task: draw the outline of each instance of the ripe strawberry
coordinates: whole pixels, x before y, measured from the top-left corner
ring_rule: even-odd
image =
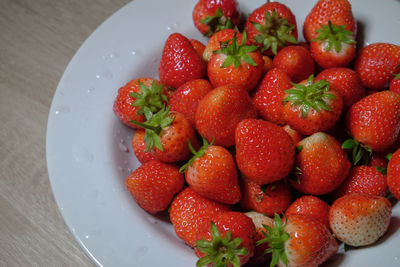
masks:
[[[388,164],[388,159],[384,156],[386,156],[386,154],[377,152],[373,152],[371,155],[371,157],[368,163],[368,166],[375,167],[379,170],[380,169],[386,169]]]
[[[195,115],[195,119],[196,127],[200,135],[207,139],[208,143],[214,140],[214,145],[221,145],[227,147],[235,145],[235,130],[238,123],[244,119],[256,117],[256,111],[247,92],[245,90],[229,85],[216,88],[211,91],[199,102]]]
[[[348,110],[348,108],[366,95],[361,79],[358,73],[351,69],[340,67],[335,68],[331,68],[324,70],[317,75],[316,79],[321,80],[326,80],[330,84],[339,92],[342,97],[343,101],[343,110]]]
[[[308,78],[310,75],[314,73],[315,64],[309,50],[301,46],[297,45],[298,46],[289,46],[284,48],[277,53],[273,60],[274,67],[279,68],[285,71],[289,75],[292,80],[297,83],[303,80]]]
[[[241,44],[239,44],[236,34],[233,35],[231,44],[225,43],[221,45],[221,49],[214,51],[208,63],[207,70],[209,80],[214,87],[217,87],[230,84],[250,91],[255,87],[262,74],[264,64],[261,53],[258,51],[256,46],[250,46],[246,44],[246,40],[247,36],[245,31],[242,36]]]
[[[397,74],[396,74],[394,78],[392,80],[389,87],[389,90],[393,91],[400,94],[400,73],[399,73]]]
[[[237,2],[234,0],[221,0],[217,1],[213,0],[199,0],[195,6],[193,10],[192,15],[193,21],[197,29],[203,34],[207,36],[211,36],[214,33],[223,29],[233,28],[240,23],[240,15]]]
[[[367,194],[379,196],[386,196],[388,192],[388,188],[386,175],[383,174],[374,167],[366,166],[356,166],[351,169],[347,178],[343,182],[332,194],[337,198],[346,194],[355,193]]]
[[[273,68],[273,61],[269,56],[263,55],[264,66],[263,69],[263,74],[265,74]]]
[[[282,181],[268,184],[264,185],[260,185],[244,177],[241,180],[241,187],[242,197],[240,201],[240,206],[245,210],[253,210],[264,214],[268,216],[272,216],[276,213],[281,215],[286,209],[289,205],[291,201],[291,192],[289,186]]]
[[[189,40],[191,43],[193,47],[197,52],[200,57],[201,57],[202,59],[203,55],[205,49],[205,45],[201,42],[199,40],[193,39],[189,39]]]
[[[205,227],[199,229],[197,237],[195,253],[200,258],[197,263],[197,266],[205,266],[209,264],[213,266],[233,266],[238,267],[244,265],[253,255],[255,247],[255,237],[256,233],[255,226],[252,220],[242,212],[224,212],[216,215],[212,220],[211,225],[209,224]]]
[[[141,129],[137,129],[134,134],[131,141],[132,148],[135,155],[139,162],[143,164],[144,163],[156,159],[153,154],[149,151],[146,151],[146,144],[144,139],[145,137],[145,130]]]
[[[389,162],[387,170],[387,180],[390,192],[399,200],[400,200],[400,149],[399,149],[394,153],[393,153]]]
[[[294,84],[294,87],[285,91],[286,94],[283,100],[284,103],[282,111],[285,121],[294,129],[304,135],[309,135],[321,131],[326,131],[332,128],[338,120],[342,111],[342,99],[340,95],[331,84],[324,80],[318,80],[314,82],[314,78],[312,74],[308,79],[303,81],[298,84]]]
[[[297,148],[298,152],[295,157],[294,167],[296,179],[294,180],[290,179],[290,184],[298,191],[305,194],[322,195],[330,192],[337,188],[347,176],[351,165],[344,150],[341,148],[341,144],[333,137],[323,132],[319,132],[307,137],[298,143]]]
[[[182,114],[194,125],[195,123],[195,112],[199,102],[205,95],[213,89],[211,85],[207,80],[201,79],[195,79],[197,80],[192,80],[180,86],[171,96],[169,100],[170,110],[178,112]]]
[[[272,254],[272,258],[270,266],[286,266],[290,267],[299,266],[319,266],[333,255],[338,249],[338,244],[326,226],[317,220],[301,215],[292,215],[283,223],[279,216],[275,215],[273,227],[268,226],[264,226],[266,231],[264,232],[265,238],[256,244],[268,243],[270,247],[265,251]]]
[[[346,125],[351,135],[359,142],[369,147],[374,151],[382,151],[388,148],[396,141],[399,136],[400,128],[400,95],[391,91],[382,91],[365,97],[353,105],[349,110],[346,117]]]
[[[318,34],[317,30],[321,28],[321,25],[328,25],[329,21],[335,25],[341,25],[345,26],[345,30],[349,31],[353,33],[352,37],[354,40],[357,33],[357,25],[352,12],[351,4],[346,0],[319,0],[307,16],[304,23],[303,28],[303,33],[305,38],[308,42],[312,42],[313,39],[317,38]]]
[[[113,108],[114,112],[124,124],[132,128],[136,129],[140,127],[130,122],[133,120],[141,122],[145,121],[144,111],[149,110],[152,112],[156,112],[162,108],[167,101],[167,89],[157,80],[150,78],[140,78],[132,80],[118,90],[118,94],[114,102]]]
[[[287,132],[292,139],[293,142],[296,147],[297,143],[301,141],[304,137],[304,136],[299,133],[295,130],[293,130],[289,125],[285,125],[281,128],[283,129]]]
[[[363,83],[366,88],[379,91],[383,90],[388,87],[391,81],[394,77],[393,74],[400,72],[400,46],[398,45],[387,43],[374,43],[363,48],[359,51],[354,64],[354,69],[359,73]]]
[[[236,159],[238,168],[248,179],[260,184],[268,184],[285,178],[289,173],[293,164],[294,152],[294,146],[291,137],[280,127],[272,123],[261,120],[251,119],[245,119],[238,124],[236,128],[235,138],[236,142]]]
[[[354,193],[345,195],[337,199],[332,205],[329,214],[330,227],[337,238],[346,244],[357,247],[369,245],[375,242],[387,231],[391,217],[391,204],[385,197],[359,194]]]
[[[157,160],[153,160],[143,164],[127,177],[126,182],[126,187],[136,201],[143,209],[152,214],[165,210],[169,205],[174,195],[180,191],[184,184],[184,178],[177,167],[173,165],[161,162]]]
[[[319,221],[325,225],[329,230],[329,212],[330,206],[326,202],[322,200],[317,197],[310,195],[306,195],[298,198],[286,209],[285,214],[289,219],[293,215],[302,215]]]
[[[267,2],[252,12],[249,16],[245,25],[245,31],[248,33],[250,41],[254,44],[260,47],[262,52],[266,55],[270,55],[277,54],[278,50],[288,45],[297,43],[298,32],[297,31],[297,26],[295,17],[289,8],[283,4],[276,2]]]
[[[187,144],[190,140],[194,147],[198,148],[198,143],[196,137],[194,128],[184,115],[177,112],[171,112],[168,110],[163,109],[155,114],[146,114],[147,121],[143,123],[133,121],[131,122],[146,130],[144,139],[146,144],[146,151],[150,151],[158,160],[171,163],[186,160],[190,157],[191,152]]]
[[[206,73],[206,67],[205,63],[194,48],[190,41],[184,35],[177,33],[173,33],[167,39],[164,46],[161,59],[158,70],[160,79],[165,85],[177,88],[186,82],[195,79],[199,79],[204,77]]]
[[[237,31],[233,29],[224,29],[212,35],[207,44],[205,49],[203,53],[203,59],[207,62],[209,61],[214,52],[221,49],[221,44],[231,44],[234,34],[236,34],[237,38],[241,45],[242,38],[242,34]]]
[[[170,219],[174,227],[174,229],[178,237],[185,241],[189,246],[195,247],[196,237],[198,229],[203,225],[209,225],[212,219],[217,213],[229,211],[230,207],[226,205],[212,201],[197,194],[194,190],[189,187],[187,187],[180,192],[173,200],[170,207]]]
[[[193,190],[202,196],[215,201],[227,204],[235,204],[240,200],[241,196],[236,165],[232,156],[228,150],[221,146],[217,146],[210,144],[203,138],[204,145],[196,152],[190,144],[189,145],[194,155],[179,171],[186,171],[185,174],[186,181]]]
[[[291,80],[287,73],[282,70],[275,68],[273,68],[265,75],[260,84],[257,88],[252,98],[255,107],[259,116],[265,120],[278,124],[284,124],[285,122],[283,118],[282,111],[283,106],[282,101],[285,95],[284,90],[288,89],[292,87]]]

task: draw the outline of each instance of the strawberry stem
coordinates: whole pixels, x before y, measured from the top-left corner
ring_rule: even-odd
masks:
[[[190,141],[191,140],[188,140],[188,144],[189,148],[193,155],[191,159],[179,169],[179,172],[184,173],[189,166],[191,166],[196,159],[202,157],[205,153],[209,146],[211,146],[214,142],[214,138],[211,143],[207,143],[209,142],[204,138],[203,139],[203,144],[200,148],[199,151],[196,151],[193,147]]]

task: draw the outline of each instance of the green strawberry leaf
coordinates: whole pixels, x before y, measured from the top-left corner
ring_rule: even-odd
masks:
[[[372,149],[369,147],[365,145],[360,143],[356,140],[353,138],[349,138],[342,143],[342,148],[347,150],[351,150],[351,161],[353,166],[363,165],[367,165],[369,162],[372,155]]]
[[[150,110],[152,114],[157,112],[164,107],[168,100],[166,95],[163,94],[163,85],[153,80],[151,86],[149,87],[144,84],[140,80],[138,81],[140,92],[133,93],[129,94],[136,99],[131,105],[139,108],[137,112],[138,115],[143,115]]]
[[[230,18],[225,16],[221,8],[217,8],[215,15],[209,16],[206,17],[200,20],[200,23],[204,24],[209,26],[209,30],[204,34],[209,37],[215,33],[224,29],[230,29],[234,27],[236,25],[233,25]]]
[[[325,51],[330,51],[333,47],[338,54],[341,51],[343,42],[345,44],[352,44],[356,42],[353,38],[353,32],[346,30],[346,25],[333,25],[330,20],[327,25],[321,25],[321,28],[317,29],[316,31],[318,34],[316,38],[311,41],[316,42],[325,42]]]
[[[195,151],[189,139],[188,144],[189,148],[193,155],[191,159],[179,169],[179,172],[184,173],[189,166],[191,166],[196,159],[202,157],[205,153],[209,146],[213,145],[214,141],[214,138],[211,143],[207,143],[209,142],[203,137],[203,145],[200,147],[199,151]]]

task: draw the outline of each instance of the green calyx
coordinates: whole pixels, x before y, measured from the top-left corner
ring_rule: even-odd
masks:
[[[193,147],[189,139],[188,142],[188,146],[193,155],[191,159],[179,169],[179,172],[184,173],[189,166],[191,166],[196,159],[202,157],[205,153],[209,146],[213,144],[214,142],[214,138],[211,143],[207,143],[209,142],[204,138],[203,139],[203,144],[200,148],[199,151],[196,151]]]
[[[223,238],[220,232],[216,225],[211,221],[211,233],[212,241],[204,240],[196,240],[196,248],[200,251],[206,255],[199,259],[196,264],[197,267],[207,266],[208,264],[212,264],[213,267],[224,267],[231,263],[235,267],[240,267],[240,260],[239,256],[248,254],[248,250],[244,247],[240,247],[241,242],[242,244],[242,239],[238,238],[232,239],[231,233],[232,232],[228,231]]]
[[[290,44],[296,44],[298,43],[297,39],[293,36],[291,34],[295,27],[295,25],[290,24],[286,18],[281,18],[278,14],[274,8],[271,15],[267,10],[265,13],[265,24],[255,23],[257,22],[251,22],[255,28],[260,34],[256,35],[254,38],[257,43],[262,45],[261,48],[261,53],[271,48],[272,52],[276,55],[279,47],[284,47]]]
[[[258,66],[253,59],[249,54],[257,50],[257,47],[252,45],[246,45],[247,33],[244,31],[242,35],[242,41],[240,46],[237,39],[236,31],[233,36],[231,44],[229,44],[229,40],[220,43],[221,49],[214,51],[215,54],[224,54],[227,56],[224,62],[220,68],[225,68],[232,65],[236,68],[240,67],[242,61],[243,61],[253,66]]]
[[[286,266],[288,262],[287,257],[285,250],[285,241],[289,240],[290,236],[285,230],[286,225],[288,220],[285,217],[285,223],[283,223],[279,215],[275,214],[274,217],[273,228],[267,225],[263,225],[266,231],[266,232],[263,231],[265,238],[260,240],[256,243],[257,246],[268,242],[269,248],[264,251],[265,254],[272,253],[272,258],[270,263],[270,267],[277,265],[279,261],[282,261]]]
[[[216,32],[220,31],[224,29],[230,29],[234,27],[229,17],[224,16],[224,15],[221,8],[217,8],[215,15],[210,16],[203,18],[205,19],[200,20],[201,23],[209,26],[209,30],[204,34],[209,37]]]
[[[301,117],[305,118],[311,108],[318,112],[322,110],[331,111],[331,109],[327,103],[326,100],[336,99],[336,95],[329,93],[330,85],[326,80],[320,80],[314,83],[314,76],[310,75],[307,81],[306,85],[302,84],[293,84],[294,89],[290,89],[283,91],[289,95],[283,99],[283,103],[291,102],[292,105],[296,106],[300,106],[301,113]]]
[[[132,93],[129,95],[137,99],[131,105],[139,108],[137,112],[138,115],[142,115],[149,112],[153,113],[157,112],[164,107],[164,104],[168,101],[167,96],[163,94],[163,84],[158,83],[153,80],[151,86],[149,87],[144,84],[140,81],[138,81],[140,92]]]
[[[145,111],[144,115],[146,118],[146,122],[142,123],[132,120],[131,123],[132,123],[144,129],[145,129],[145,135],[144,140],[146,144],[146,151],[149,151],[155,147],[161,151],[163,151],[162,143],[161,142],[160,135],[161,131],[168,127],[175,119],[169,112],[169,108],[167,109],[164,107],[154,114],[150,111]]]
[[[325,42],[325,50],[330,51],[332,46],[338,54],[341,51],[342,43],[348,44],[352,44],[356,42],[352,38],[353,32],[349,31],[345,29],[346,25],[333,25],[330,20],[327,25],[321,25],[321,28],[317,29],[318,36],[311,41],[316,42]]]
[[[351,157],[353,166],[362,165],[367,165],[369,162],[372,155],[372,149],[369,147],[363,144],[352,138],[349,139],[345,140],[342,145],[343,150],[344,149],[351,150]]]

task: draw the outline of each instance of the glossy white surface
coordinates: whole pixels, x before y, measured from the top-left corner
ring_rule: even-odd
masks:
[[[163,44],[170,33],[179,32],[191,38],[197,38],[205,43],[205,40],[193,26],[190,13],[196,1],[192,0],[180,1],[136,0],[120,10],[107,20],[91,35],[77,52],[68,66],[57,88],[50,111],[47,132],[47,159],[49,175],[55,197],[61,212],[69,228],[84,250],[96,264],[107,266],[195,266],[196,258],[191,250],[178,239],[169,223],[148,214],[138,207],[124,187],[126,175],[139,166],[130,146],[130,140],[133,134],[132,130],[122,125],[112,112],[113,101],[117,93],[117,89],[133,78],[144,77],[157,77],[157,68]],[[395,0],[376,1],[370,0],[351,1],[354,13],[361,26],[359,30],[365,43],[384,41],[400,44],[400,36],[398,32],[400,25],[400,3]],[[399,266],[400,226],[400,205],[395,205],[393,212],[393,220],[388,234],[375,246],[350,251],[344,257],[341,253],[327,265],[332,266]],[[288,5],[296,15],[301,34],[302,23],[315,1],[281,1]],[[246,15],[264,2],[264,0],[250,1],[239,1],[241,9]]]

